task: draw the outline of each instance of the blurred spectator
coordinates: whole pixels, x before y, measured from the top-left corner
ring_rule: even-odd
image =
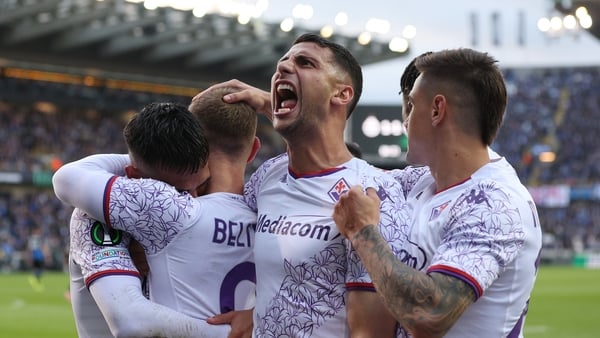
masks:
[[[509,98],[505,120],[493,148],[513,163],[522,181],[527,185],[555,184],[588,185],[600,183],[600,149],[596,141],[600,131],[600,68],[595,67],[579,68],[533,69],[506,69],[505,74]],[[62,164],[98,152],[127,152],[122,137],[122,129],[131,112],[150,102],[167,101],[188,104],[191,98],[178,96],[126,91],[106,88],[0,78],[0,142],[3,146],[0,156],[0,172],[34,172],[45,171],[51,174]],[[0,182],[0,271],[11,271],[31,268],[31,260],[27,258],[27,243],[34,229],[39,228],[46,248],[45,269],[62,269],[69,239],[68,223],[72,209],[61,204],[55,197],[49,186],[15,186]],[[553,246],[561,248],[600,251],[600,201],[571,201],[567,208],[539,208],[541,224]],[[248,167],[248,175],[266,159],[285,151],[285,143],[273,130],[267,118],[260,118],[257,133],[263,145],[256,158]],[[549,163],[540,162],[539,155],[545,151],[554,152],[556,159]]]

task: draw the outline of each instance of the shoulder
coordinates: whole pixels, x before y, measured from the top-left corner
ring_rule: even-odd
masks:
[[[148,178],[135,179],[124,177],[116,177],[111,187],[111,199],[131,201],[143,199],[163,199],[167,198],[171,199],[176,198],[186,199],[190,198],[190,195],[184,192],[180,192],[173,186],[165,182],[159,180]]]
[[[498,158],[487,164],[471,176],[471,185],[477,185],[480,190],[484,190],[491,195],[505,195],[514,202],[533,200],[528,190],[519,178],[513,167],[503,158]]]
[[[241,209],[248,209],[243,195],[236,194],[227,192],[216,192],[195,198],[205,207],[212,206],[218,207],[219,210],[223,210],[225,208],[233,207]]]

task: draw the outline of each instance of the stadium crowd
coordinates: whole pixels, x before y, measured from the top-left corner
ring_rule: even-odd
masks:
[[[505,70],[509,99],[506,118],[493,148],[513,163],[522,181],[529,186],[560,184],[575,186],[591,186],[600,183],[600,149],[596,145],[596,138],[600,130],[600,92],[600,68],[558,68],[554,69],[519,69]],[[166,101],[188,102],[192,98],[122,91],[65,84],[37,82],[4,78],[0,76],[0,142],[4,145],[0,154],[0,174],[16,172],[26,173],[45,172],[51,173],[63,164],[97,152],[126,152],[122,134],[122,129],[131,111],[151,102]],[[47,268],[62,270],[65,252],[68,248],[68,222],[72,209],[65,207],[56,199],[49,183],[18,185],[0,181],[0,270],[7,271],[27,269],[32,265],[28,247],[28,237],[37,228],[42,230]],[[554,237],[553,245],[560,248],[579,250],[600,250],[600,201],[590,198],[572,199],[567,207],[539,207],[540,219],[544,232]],[[284,150],[284,143],[270,128],[268,121],[262,119],[258,131],[262,146],[257,158],[249,168],[249,173],[265,159]],[[538,155],[551,151],[557,156],[553,162],[541,162]]]

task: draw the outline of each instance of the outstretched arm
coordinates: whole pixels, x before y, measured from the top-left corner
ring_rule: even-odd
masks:
[[[115,176],[123,176],[125,173],[125,168],[130,162],[129,156],[121,154],[100,154],[89,156],[62,166],[54,175],[52,181],[55,194],[63,202],[86,211],[95,219],[106,221],[103,212],[103,202],[105,189],[108,182]]]
[[[387,307],[401,325],[416,337],[441,337],[448,331],[461,315],[475,300],[475,294],[472,288],[458,278],[438,273],[425,273],[412,268],[401,262],[394,254],[376,226],[379,222],[380,201],[373,189],[368,188],[366,195],[361,187],[357,186],[341,197],[334,210],[334,219],[341,233],[351,241],[354,248],[360,257],[376,287],[378,293],[382,296]]]
[[[153,337],[158,336],[163,337],[192,337],[213,338],[226,337],[230,330],[230,325],[210,325],[203,320],[190,317],[166,307],[150,301],[143,296],[139,279],[131,276],[106,276],[95,281],[90,285],[89,289],[104,317],[111,331],[115,337]]]

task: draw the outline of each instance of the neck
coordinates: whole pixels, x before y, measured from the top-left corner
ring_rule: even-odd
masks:
[[[344,142],[330,143],[326,142],[320,143],[302,143],[297,145],[288,143],[289,166],[295,173],[303,173],[316,172],[327,169],[336,167],[348,161],[353,157],[347,148]]]
[[[455,145],[440,149],[435,163],[430,164],[430,169],[433,176],[435,178],[437,191],[444,190],[465,180],[490,161],[487,146],[475,147],[471,144],[463,146]]]
[[[243,194],[245,169],[246,169],[246,163],[241,161],[235,162],[230,161],[227,156],[221,156],[211,153],[209,163],[209,167],[211,175],[211,179],[209,183],[207,193],[226,192],[236,194]]]
[[[350,160],[352,156],[347,147],[344,140],[344,129],[346,125],[346,117],[345,106],[341,105],[331,105],[328,108],[321,111],[314,107],[310,110],[304,111],[305,117],[301,120],[296,121],[296,126],[290,130],[288,134],[281,133],[288,146],[289,164],[290,168],[298,174],[314,172],[318,172],[327,169],[336,167]]]

